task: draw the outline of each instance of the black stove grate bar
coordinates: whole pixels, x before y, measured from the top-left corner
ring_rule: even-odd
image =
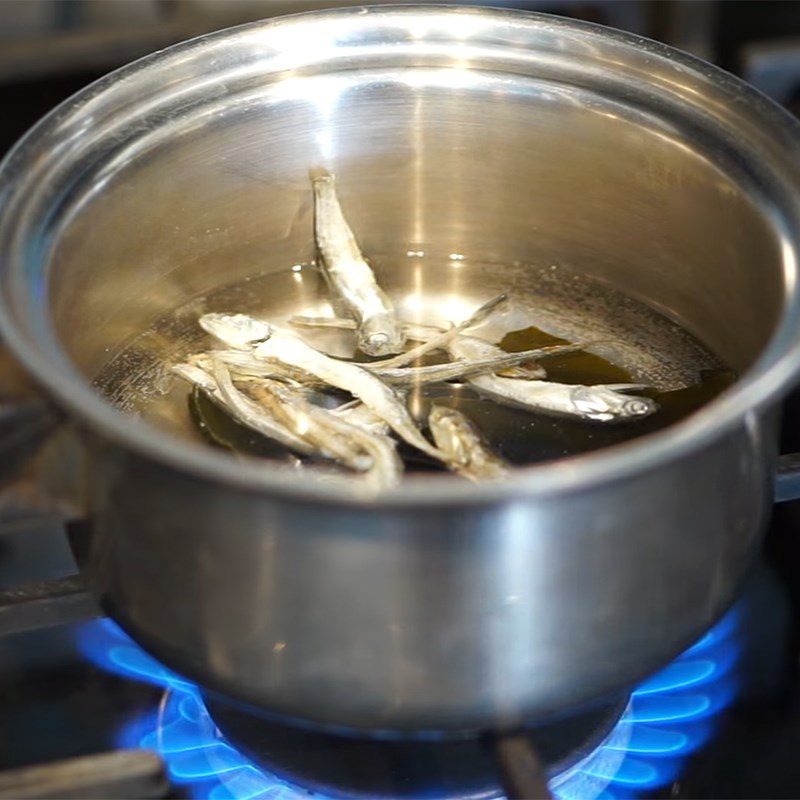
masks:
[[[169,792],[169,785],[162,761],[156,753],[146,750],[129,749],[67,759],[46,764],[0,771],[0,798],[4,800],[47,800],[54,797],[63,800],[98,800],[112,797],[116,800],[148,800],[166,797]]]
[[[48,627],[87,621],[104,615],[96,601],[88,592],[82,579],[78,574],[65,577],[28,583],[0,591],[0,636]]]
[[[543,765],[530,739],[521,733],[493,737],[489,742],[497,764],[500,781],[507,800],[547,800],[551,798]]]

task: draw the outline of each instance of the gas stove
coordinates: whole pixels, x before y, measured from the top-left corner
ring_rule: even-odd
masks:
[[[500,777],[488,747],[478,740],[398,741],[355,738],[288,728],[204,695],[198,688],[153,660],[108,620],[83,626],[77,633],[79,650],[93,663],[116,674],[163,689],[157,708],[131,718],[118,732],[117,744],[122,748],[143,747],[159,753],[173,782],[183,785],[191,797],[239,800],[255,797],[303,798],[311,791],[317,796],[378,798],[449,797],[474,800],[501,796]],[[680,772],[685,758],[711,738],[721,715],[735,697],[740,613],[735,608],[707,635],[657,675],[639,685],[628,698],[525,732],[547,767],[550,792],[555,798],[592,800],[615,795],[614,790],[647,792],[671,783]]]
[[[0,740],[0,797],[177,797],[225,800],[324,798],[480,798],[523,796],[545,778],[551,797],[578,800],[642,797],[787,797],[800,795],[800,771],[793,753],[800,736],[800,711],[796,703],[797,641],[791,575],[800,555],[790,536],[800,517],[800,508],[794,505],[777,509],[765,559],[755,568],[736,605],[699,641],[662,670],[629,691],[574,716],[519,732],[524,744],[506,739],[497,746],[486,740],[402,740],[357,738],[288,727],[206,692],[157,662],[100,612],[81,586],[63,530],[29,521],[0,528]]]
[[[495,798],[532,788],[566,800],[649,798],[800,798],[800,709],[797,671],[800,641],[800,502],[777,507],[762,560],[754,568],[735,607],[695,645],[641,684],[578,715],[521,732],[517,740],[398,741],[337,736],[280,725],[209,694],[158,663],[101,613],[79,579],[64,530],[52,520],[24,518],[0,527],[0,798],[209,798],[213,800],[324,798]],[[744,45],[755,29],[750,18],[760,5],[762,22],[795,33],[785,18],[793,4],[722,4],[717,47],[722,62],[797,111],[798,40]],[[2,85],[4,108],[15,108],[0,124],[0,151],[6,148],[51,105],[100,74],[91,71],[38,82]],[[784,450],[800,452],[800,431],[786,427]],[[787,408],[786,419],[800,418],[800,399],[796,395]]]

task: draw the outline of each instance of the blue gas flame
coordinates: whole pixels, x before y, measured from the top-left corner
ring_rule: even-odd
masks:
[[[578,763],[550,781],[550,789],[556,800],[626,800],[671,783],[680,773],[687,757],[705,744],[713,734],[721,711],[731,703],[736,693],[735,665],[738,657],[737,615],[734,610],[689,650],[635,690],[622,717],[600,746]],[[83,625],[78,636],[80,651],[93,663],[116,674],[166,688],[160,707],[127,723],[119,733],[117,747],[146,747],[162,755],[173,782],[186,787],[190,796],[199,800],[300,800],[309,796],[256,766],[225,741],[205,708],[197,687],[151,658],[108,619]]]

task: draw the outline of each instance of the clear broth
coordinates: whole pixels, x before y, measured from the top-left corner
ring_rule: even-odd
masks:
[[[642,302],[561,266],[505,265],[463,260],[438,264],[441,270],[460,270],[457,285],[480,286],[480,293],[458,293],[427,285],[417,257],[375,259],[389,275],[421,276],[413,293],[388,285],[402,318],[412,322],[441,322],[464,318],[482,302],[502,290],[512,295],[512,309],[475,332],[510,352],[567,342],[609,339],[609,343],[545,360],[549,380],[572,384],[645,383],[654,388],[642,392],[658,401],[660,410],[646,419],[610,424],[507,407],[483,398],[464,383],[417,386],[408,396],[409,409],[424,430],[431,402],[453,406],[464,412],[481,430],[492,447],[512,464],[523,465],[585,453],[660,430],[688,416],[729,387],[737,376],[685,329]],[[285,450],[241,426],[169,373],[169,366],[212,345],[196,324],[198,316],[207,311],[246,312],[283,325],[292,314],[319,316],[338,312],[320,272],[312,263],[267,273],[242,284],[226,287],[179,308],[122,348],[97,378],[96,386],[118,406],[185,437],[224,447],[243,455],[284,460],[292,458]],[[355,351],[355,335],[350,331],[297,329],[311,343],[336,356],[365,358]],[[403,444],[400,450],[410,470],[439,470],[443,467]],[[442,354],[433,354],[424,363],[444,360]]]

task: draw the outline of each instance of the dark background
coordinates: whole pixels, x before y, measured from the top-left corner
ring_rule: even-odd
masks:
[[[269,16],[334,6],[356,5],[346,0],[73,0],[0,0],[0,155],[40,117],[78,89],[119,66],[162,47],[205,32]],[[777,508],[764,559],[748,591],[750,656],[746,658],[740,701],[716,740],[695,758],[681,779],[657,794],[660,798],[800,798],[800,683],[797,675],[800,650],[800,502]],[[100,751],[111,746],[108,731],[136,705],[155,706],[158,691],[95,670],[73,651],[71,631],[55,629],[0,640],[0,696],[4,707],[0,719],[0,769]],[[468,4],[503,6],[556,13],[621,28],[672,44],[737,73],[800,116],[800,0],[574,0],[480,0]],[[74,568],[59,529],[44,537],[24,536],[26,561],[42,571],[25,572],[6,534],[0,559],[0,586],[67,573]],[[783,439],[784,451],[800,451],[800,393],[787,402]]]
[[[109,0],[0,0],[0,152],[4,151],[39,117],[82,86],[123,64],[169,44],[205,32],[261,18],[331,6],[357,5],[351,0]],[[800,108],[800,1],[744,0],[470,0],[465,4],[502,6],[549,12],[594,21],[658,39],[717,63],[746,78],[782,103]],[[371,0],[375,4],[386,4],[394,0]]]

